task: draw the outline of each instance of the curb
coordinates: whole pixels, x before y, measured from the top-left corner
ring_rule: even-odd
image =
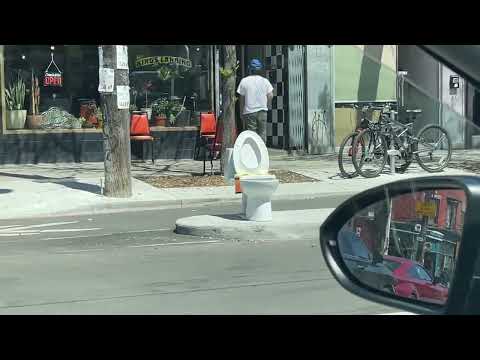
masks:
[[[206,206],[213,203],[222,205],[233,204],[240,204],[241,200],[240,194],[235,197],[216,197],[181,200],[164,200],[142,201],[121,201],[109,203],[98,203],[90,205],[84,205],[67,211],[53,212],[45,214],[7,217],[1,217],[2,220],[15,219],[25,219],[42,218],[66,216],[81,216],[98,214],[121,213],[136,210],[140,211],[172,209],[177,208],[185,208],[195,206]],[[349,197],[356,194],[357,192],[346,191],[346,192],[303,194],[284,194],[272,197],[272,201],[278,201],[311,200],[344,196]]]
[[[245,241],[268,240],[317,240],[319,236],[319,230],[321,225],[331,213],[335,209],[327,208],[325,209],[297,210],[278,212],[273,214],[273,221],[267,222],[256,222],[244,220],[240,215],[226,217],[207,215],[192,216],[179,219],[176,222],[175,233],[185,235],[216,239]],[[315,211],[315,217],[304,220],[305,212]],[[291,222],[284,219],[286,217],[292,219],[295,213],[299,213],[294,226]]]

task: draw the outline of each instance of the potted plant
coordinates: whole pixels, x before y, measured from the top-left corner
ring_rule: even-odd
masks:
[[[165,98],[161,98],[157,100],[152,104],[152,110],[154,117],[154,125],[157,126],[163,126],[163,127],[167,126],[167,115],[166,115],[168,108],[168,100]]]
[[[175,125],[179,126],[183,126],[185,125],[180,123],[176,123],[177,121],[177,116],[185,109],[183,105],[176,100],[173,100],[169,102],[167,113],[170,127]]]
[[[97,107],[95,115],[96,115],[98,122],[98,128],[103,129],[104,122],[104,118],[103,113],[100,108]]]
[[[26,91],[25,84],[19,73],[17,79],[11,83],[9,87],[5,89],[6,103],[8,110],[6,113],[6,121],[7,129],[22,129],[25,127],[25,123],[27,115],[27,110],[24,109],[25,95]]]
[[[152,107],[151,109],[148,105],[148,93],[151,87],[152,87],[152,83],[149,79],[144,85],[144,88],[143,88],[145,95],[145,107],[140,109],[142,110],[140,111],[146,112],[148,117],[148,120],[150,120],[152,115]]]
[[[34,74],[34,72],[32,68],[31,87],[30,91],[31,99],[31,115],[27,115],[27,122],[26,127],[30,129],[37,129],[41,127],[42,120],[42,116],[39,112],[40,96],[40,90],[38,78]]]

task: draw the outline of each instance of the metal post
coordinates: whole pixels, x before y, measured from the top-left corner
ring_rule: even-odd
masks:
[[[394,143],[393,138],[390,144],[390,170],[392,174],[395,174],[395,152]]]
[[[386,228],[385,241],[383,251],[383,255],[388,255],[388,254],[390,239],[391,224],[393,205],[393,199],[391,198],[387,198],[388,204],[388,210],[389,210]]]

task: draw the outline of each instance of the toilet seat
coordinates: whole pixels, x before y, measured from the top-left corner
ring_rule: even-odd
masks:
[[[235,168],[235,172],[239,175],[264,175],[268,174],[269,164],[269,158],[268,151],[263,141],[259,135],[253,131],[247,130],[240,133],[235,142],[233,152],[233,163]]]
[[[270,180],[274,180],[276,179],[275,175],[271,175],[267,174],[265,175],[244,175],[240,177],[240,180],[261,180],[265,181]]]

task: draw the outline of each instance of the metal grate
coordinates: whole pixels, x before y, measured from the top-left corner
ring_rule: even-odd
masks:
[[[291,149],[303,150],[305,147],[305,119],[304,96],[305,98],[304,60],[305,50],[303,45],[294,45],[289,48],[288,55],[288,79],[289,95],[288,99],[289,123],[289,143]]]

